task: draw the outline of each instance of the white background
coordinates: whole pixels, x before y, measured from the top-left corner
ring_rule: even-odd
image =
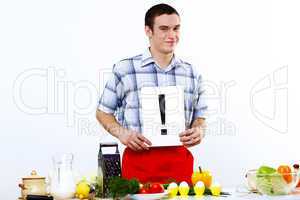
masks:
[[[121,59],[141,53],[147,46],[147,40],[143,31],[144,14],[149,7],[161,1],[60,1],[56,0],[48,1],[29,0],[25,1],[0,1],[0,44],[1,88],[0,171],[0,182],[1,199],[16,199],[20,192],[17,186],[21,178],[29,174],[32,169],[36,169],[40,175],[46,176],[51,166],[51,156],[57,152],[72,152],[75,156],[74,167],[85,176],[96,171],[98,147],[99,142],[112,140],[95,121],[95,108],[107,74],[114,63]],[[211,170],[216,180],[226,187],[234,187],[242,182],[246,170],[267,164],[275,166],[280,163],[291,163],[299,159],[299,74],[300,36],[299,19],[299,3],[295,1],[278,1],[256,0],[249,1],[229,0],[197,1],[169,1],[182,14],[182,36],[177,54],[199,68],[209,88],[208,102],[210,106],[211,115],[208,121],[210,129],[204,141],[198,147],[191,149],[195,157],[195,166],[200,165]]]

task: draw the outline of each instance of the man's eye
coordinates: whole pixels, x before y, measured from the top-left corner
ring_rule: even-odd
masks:
[[[167,31],[168,29],[168,27],[161,27],[160,29],[163,31]]]

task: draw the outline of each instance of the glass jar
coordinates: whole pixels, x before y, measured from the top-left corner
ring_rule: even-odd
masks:
[[[65,154],[56,154],[53,158],[53,168],[50,173],[49,177],[50,187],[50,192],[53,197],[57,200],[60,200],[74,197],[74,196],[76,189],[76,183],[75,179],[72,164],[73,166],[73,154],[69,153]]]

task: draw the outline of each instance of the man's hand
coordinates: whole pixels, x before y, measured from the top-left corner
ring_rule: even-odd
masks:
[[[180,140],[185,147],[190,147],[194,146],[198,144],[200,144],[201,141],[204,137],[204,129],[202,127],[198,126],[199,127],[194,127],[186,130],[183,132],[179,134]]]
[[[119,137],[118,137],[122,144],[123,144],[131,149],[135,151],[138,151],[149,150],[149,146],[153,145],[152,144],[150,141],[141,134],[135,131],[129,130],[125,130],[124,132],[119,135]]]
[[[106,113],[100,110],[97,110],[96,115],[97,118],[100,123],[105,129],[107,131],[112,135],[119,139],[121,143],[125,145],[133,150],[138,151],[144,150],[148,150],[150,145],[152,145],[150,141],[147,139],[141,134],[135,131],[129,130],[123,127],[118,123],[113,114]]]

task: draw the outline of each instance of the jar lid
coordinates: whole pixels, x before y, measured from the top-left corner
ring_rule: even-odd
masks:
[[[38,179],[45,179],[45,177],[39,176],[37,174],[36,170],[32,170],[31,174],[29,174],[31,175],[23,178],[22,177],[23,180]]]

